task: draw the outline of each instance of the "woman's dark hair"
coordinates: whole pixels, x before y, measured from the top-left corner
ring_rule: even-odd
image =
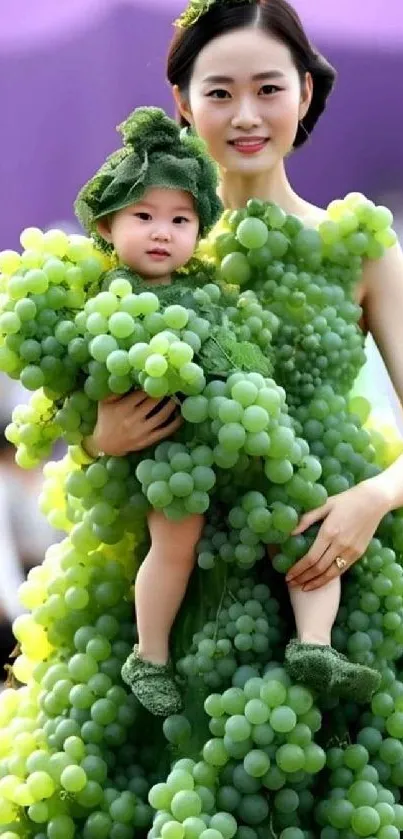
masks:
[[[237,2],[232,5],[231,0],[225,3],[217,2],[189,28],[177,28],[170,45],[167,62],[167,78],[172,86],[177,85],[183,95],[188,95],[194,63],[202,49],[215,38],[232,30],[253,26],[275,37],[289,48],[302,82],[307,71],[311,74],[313,79],[313,92],[312,101],[303,121],[303,125],[299,125],[294,144],[295,148],[301,146],[307,139],[325,108],[327,100],[336,79],[336,72],[323,56],[317,52],[309,42],[297,13],[285,0],[256,0],[256,2]],[[182,125],[187,125],[186,120],[181,116]]]

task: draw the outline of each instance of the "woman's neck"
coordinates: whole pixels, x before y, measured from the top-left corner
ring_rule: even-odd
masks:
[[[300,215],[306,211],[307,203],[294,192],[288,180],[283,163],[281,163],[277,168],[250,176],[229,171],[220,171],[220,177],[219,196],[226,209],[238,209],[245,206],[249,199],[254,198],[278,204],[286,213]]]

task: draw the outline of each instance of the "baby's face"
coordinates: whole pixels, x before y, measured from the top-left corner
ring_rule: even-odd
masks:
[[[171,274],[189,261],[195,249],[199,230],[199,223],[192,196],[184,191],[162,188],[152,188],[147,191],[140,202],[131,205],[117,212],[111,220],[110,227],[111,239],[120,261],[149,281],[168,282]]]

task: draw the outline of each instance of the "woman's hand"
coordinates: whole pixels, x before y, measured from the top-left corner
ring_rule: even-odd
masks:
[[[99,403],[97,422],[92,437],[85,442],[86,449],[90,454],[102,452],[111,456],[123,456],[130,452],[140,451],[172,435],[182,425],[182,416],[173,416],[176,406],[172,399],[159,410],[149,417],[150,412],[157,406],[160,400],[154,399],[141,391],[136,391],[124,396],[111,396]],[[167,422],[172,414],[172,422]],[[160,427],[166,422],[164,428]]]
[[[314,542],[306,555],[296,563],[286,576],[287,583],[292,587],[298,587],[305,591],[313,590],[322,587],[353,565],[365,552],[381,520],[390,509],[387,495],[383,490],[381,484],[375,479],[369,479],[338,495],[330,497],[325,505],[309,512],[303,516],[293,535],[301,534],[316,522],[323,521]],[[337,565],[336,558],[345,560],[346,565],[342,569]]]

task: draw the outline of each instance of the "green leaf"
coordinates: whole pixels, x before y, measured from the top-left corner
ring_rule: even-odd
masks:
[[[272,372],[272,365],[271,360],[265,357],[259,347],[246,341],[239,342],[235,333],[223,327],[213,329],[212,334],[203,345],[198,355],[198,359],[202,365],[205,374],[216,375],[228,375],[232,370],[237,369],[249,372],[256,372],[269,377]]]

